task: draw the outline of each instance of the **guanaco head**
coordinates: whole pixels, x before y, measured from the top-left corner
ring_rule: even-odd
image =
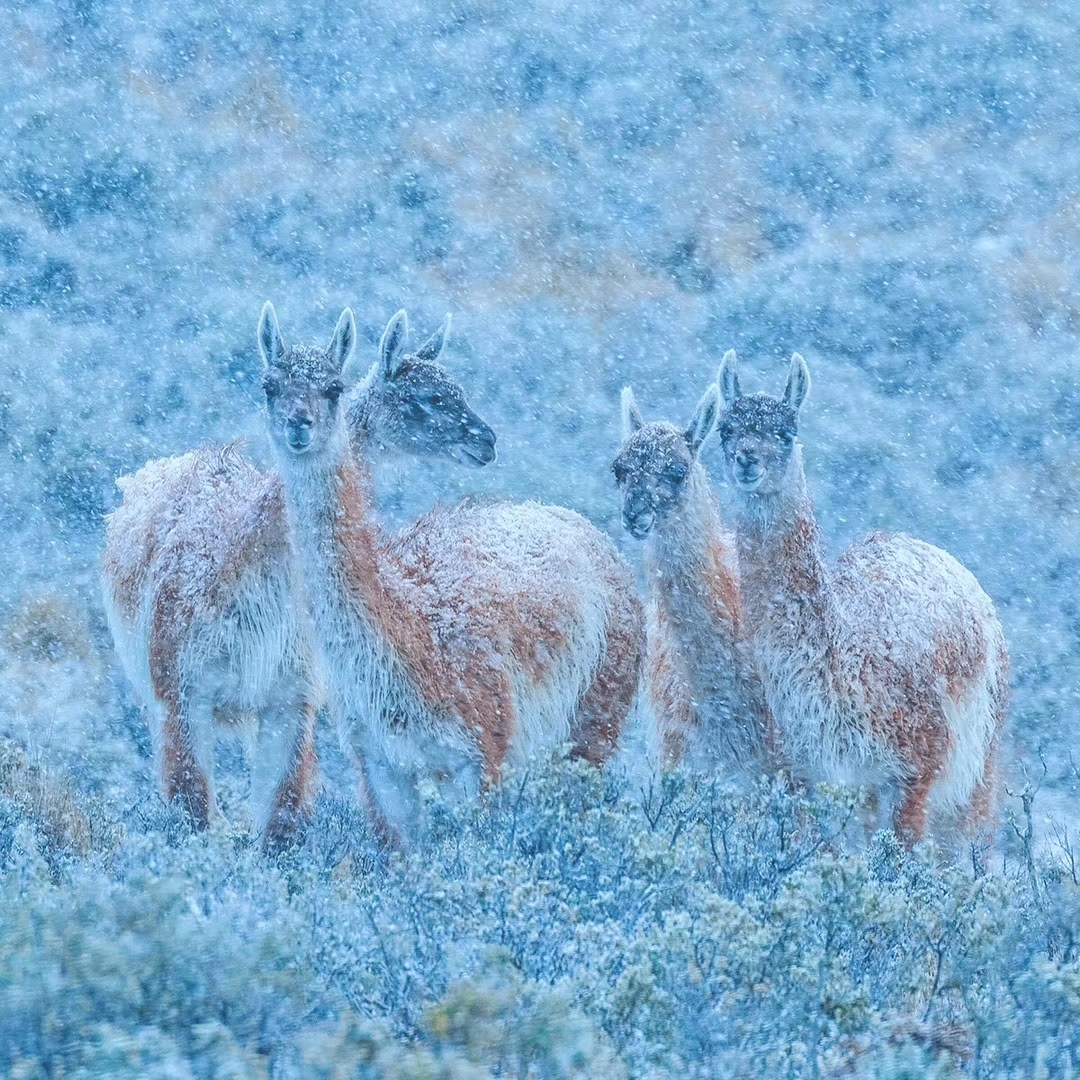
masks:
[[[622,496],[622,515],[624,526],[637,539],[644,539],[655,525],[667,518],[683,501],[702,445],[713,430],[719,410],[719,394],[716,385],[711,385],[700,400],[689,426],[684,430],[666,422],[645,422],[630,387],[624,389],[622,395],[623,443],[612,467]]]
[[[381,340],[378,359],[354,397],[350,396],[347,412],[350,429],[362,433],[375,444],[415,456],[446,457],[480,468],[496,460],[496,437],[492,429],[470,407],[462,387],[439,362],[451,324],[448,314],[441,327],[414,353],[405,352],[408,329],[406,313],[402,309],[389,321]]]
[[[276,445],[288,454],[296,456],[316,456],[343,437],[344,428],[340,421],[340,402],[346,387],[344,369],[354,350],[356,331],[354,316],[349,307],[343,311],[328,347],[288,346],[283,342],[273,305],[267,301],[261,314],[257,334],[260,351],[264,362],[263,386],[271,435]]]
[[[747,395],[741,394],[735,350],[729,350],[724,357],[718,373],[718,383],[725,408],[718,426],[726,475],[735,490],[742,495],[768,496],[781,490],[794,454],[798,429],[799,408],[809,392],[810,378],[805,360],[797,353],[792,357],[787,385],[781,399],[762,393]]]

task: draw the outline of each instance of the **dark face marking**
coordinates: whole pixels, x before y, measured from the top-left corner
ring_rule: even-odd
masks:
[[[647,424],[627,439],[612,466],[616,481],[622,493],[622,515],[624,526],[637,539],[644,539],[658,521],[663,521],[681,501],[693,464],[685,433],[669,423],[656,422]]]
[[[738,492],[768,494],[777,490],[787,470],[798,433],[798,416],[796,410],[783,401],[765,394],[743,395],[731,403],[720,418],[718,430],[727,478]]]
[[[375,392],[378,400],[373,410],[379,417],[378,436],[385,443],[413,456],[430,457],[447,457],[475,467],[483,467],[496,459],[496,436],[492,429],[470,407],[460,384],[437,362],[409,356],[403,358],[392,377],[381,377]]]

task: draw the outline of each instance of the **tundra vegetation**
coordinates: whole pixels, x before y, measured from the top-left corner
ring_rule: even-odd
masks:
[[[1080,169],[1080,27],[1072,3],[781,0],[755,5],[378,0],[358,5],[125,5],[116,0],[7,4],[0,97],[0,799],[0,1074],[22,1077],[1070,1076],[1080,1067],[1078,804],[1080,745],[1080,209],[1074,181]],[[484,470],[373,462],[376,513],[389,531],[472,492],[565,506],[585,516],[639,568],[643,545],[626,532],[610,465],[620,444],[619,391],[632,384],[645,416],[686,422],[730,347],[747,388],[781,391],[793,350],[805,355],[816,384],[799,422],[824,562],[873,529],[905,532],[954,555],[995,602],[1010,650],[1011,706],[999,754],[1003,814],[985,875],[881,831],[865,841],[853,789],[795,791],[751,777],[731,791],[709,773],[677,772],[656,791],[577,762],[514,762],[485,801],[449,805],[426,789],[423,836],[381,864],[363,827],[353,771],[326,719],[315,727],[321,786],[303,847],[271,859],[259,847],[245,758],[227,738],[214,746],[214,793],[223,819],[195,834],[156,792],[150,731],[117,664],[98,587],[105,515],[120,502],[113,480],[155,460],[246,439],[244,454],[262,472],[274,467],[259,414],[264,366],[251,328],[270,296],[291,342],[323,342],[344,306],[356,313],[358,355],[371,363],[388,316],[403,307],[425,331],[455,313],[444,362],[499,437],[499,461]],[[699,447],[724,529],[735,523],[720,438]]]

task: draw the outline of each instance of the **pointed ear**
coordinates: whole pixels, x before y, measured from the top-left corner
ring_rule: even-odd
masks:
[[[803,357],[798,353],[794,353],[791,360],[789,376],[784,393],[784,402],[797,411],[809,393],[811,382],[807,365]]]
[[[450,329],[453,318],[449,312],[445,317],[441,326],[420,348],[415,354],[418,359],[432,362],[437,361],[445,345]]]
[[[406,311],[402,308],[388,322],[380,343],[379,352],[379,362],[383,377],[389,379],[394,377],[400,367],[408,332]]]
[[[729,349],[724,355],[718,372],[717,383],[724,405],[730,407],[737,398],[741,396],[740,384],[737,369],[737,357],[734,349]]]
[[[623,389],[621,398],[622,435],[624,441],[645,425],[644,419],[637,405],[632,388],[628,386]]]
[[[265,366],[270,367],[276,365],[280,358],[284,348],[276,315],[273,305],[268,300],[263,307],[258,326],[257,335],[260,352]]]
[[[685,433],[685,437],[691,453],[696,456],[704,442],[712,432],[716,424],[720,409],[720,389],[715,383],[710,385],[697,405],[694,415]]]
[[[351,308],[346,307],[340,317],[328,350],[331,361],[339,374],[343,371],[354,350],[357,335],[354,315]]]

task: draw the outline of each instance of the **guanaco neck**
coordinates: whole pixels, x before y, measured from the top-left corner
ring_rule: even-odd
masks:
[[[344,405],[346,425],[352,447],[360,455],[368,447],[376,446],[380,444],[378,397],[376,390],[381,374],[377,362],[347,395]]]
[[[376,699],[384,703],[404,697],[416,700],[408,675],[409,659],[401,646],[423,637],[415,625],[420,618],[388,588],[388,573],[393,559],[372,513],[372,486],[369,471],[351,450],[343,422],[338,424],[328,446],[309,459],[279,452],[289,526],[302,589],[313,624],[313,632],[331,680],[355,676],[366,682]]]
[[[771,721],[748,641],[738,578],[734,568],[730,534],[722,526],[718,504],[704,469],[694,462],[683,500],[651,534],[646,545],[646,566],[650,589],[665,622],[673,629],[689,668],[693,696],[731,710],[731,723],[713,734],[727,739],[732,760],[746,763],[771,753]]]
[[[709,625],[719,622],[728,626],[733,637],[737,635],[741,617],[737,583],[731,568],[727,537],[721,525],[719,509],[703,468],[696,461],[692,467],[683,499],[650,534],[645,546],[646,568],[651,591],[667,617],[678,627],[700,624],[703,616]]]
[[[773,628],[808,641],[803,635],[810,632],[823,645],[834,638],[836,616],[831,578],[820,552],[820,533],[806,485],[800,446],[795,446],[782,489],[768,495],[739,495],[735,517],[736,537],[743,598],[751,635]]]

